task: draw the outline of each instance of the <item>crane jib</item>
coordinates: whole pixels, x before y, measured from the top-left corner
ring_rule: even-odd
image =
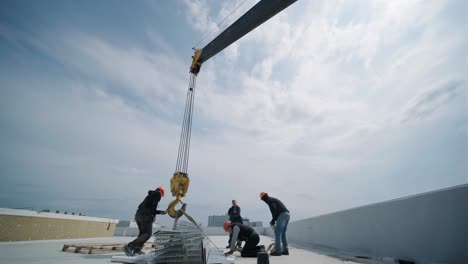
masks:
[[[177,160],[176,169],[171,180],[171,192],[175,199],[169,205],[167,209],[168,215],[175,219],[174,224],[174,229],[177,224],[177,219],[184,214],[189,217],[184,213],[187,205],[180,200],[186,195],[189,186],[190,180],[188,176],[188,163],[190,151],[190,145],[192,122],[196,81],[196,77],[202,64],[215,55],[278,13],[298,0],[262,0],[253,7],[231,25],[203,48],[195,51],[190,69],[190,75],[189,88],[187,92],[187,98]],[[184,204],[178,211],[174,207],[180,203]]]
[[[292,4],[298,0],[262,0],[254,6],[248,11],[203,48],[201,49],[201,53],[194,59],[194,63],[192,65],[191,72],[197,74],[202,63],[205,62],[212,57],[242,37]]]

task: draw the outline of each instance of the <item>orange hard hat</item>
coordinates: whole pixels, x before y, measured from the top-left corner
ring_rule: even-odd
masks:
[[[263,192],[261,192],[260,195],[260,199],[263,199],[264,196],[268,194],[269,193]]]
[[[228,232],[228,228],[230,227],[231,223],[231,221],[225,221],[223,227],[225,232]]]
[[[165,188],[162,186],[160,186],[155,189],[158,190],[161,192],[161,197],[164,197],[165,195]]]

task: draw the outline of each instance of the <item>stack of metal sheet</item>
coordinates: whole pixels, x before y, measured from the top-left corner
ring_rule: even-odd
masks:
[[[154,243],[155,252],[154,253],[154,259],[151,263],[163,264],[176,263],[201,264],[206,263],[205,250],[203,246],[203,241],[204,235],[199,228],[192,223],[182,221],[177,224],[176,230],[164,230],[164,229],[157,231],[154,235],[155,238]]]

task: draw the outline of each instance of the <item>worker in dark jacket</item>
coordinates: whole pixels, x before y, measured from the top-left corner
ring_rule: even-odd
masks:
[[[231,207],[228,209],[229,221],[243,224],[243,221],[241,215],[241,209],[237,204],[236,200],[232,200],[232,207]],[[230,233],[228,242],[228,246],[225,248],[230,248],[232,233]],[[242,241],[239,244],[238,242],[238,246],[241,246]]]
[[[241,209],[237,204],[236,200],[232,200],[232,207],[229,208],[228,213],[229,217],[229,221],[243,224],[242,218],[241,215]]]
[[[259,236],[254,229],[246,225],[229,221],[225,221],[223,227],[225,231],[232,234],[232,238],[230,246],[230,250],[223,255],[227,256],[233,254],[237,243],[237,241],[245,241],[245,244],[241,251],[241,257],[257,257],[258,252],[264,249],[264,246],[257,246],[260,240]]]
[[[142,254],[141,251],[144,245],[152,235],[152,224],[155,222],[156,214],[166,214],[166,211],[161,211],[156,209],[161,198],[164,197],[165,191],[164,187],[160,186],[154,190],[150,190],[144,200],[139,205],[135,215],[135,220],[139,229],[139,236],[134,240],[123,247],[123,251],[125,252],[127,256],[133,256],[137,254]]]
[[[283,203],[279,200],[273,197],[269,197],[268,193],[264,192],[260,192],[260,199],[264,201],[268,205],[272,215],[272,219],[270,225],[274,227],[275,233],[275,252],[272,252],[270,255],[274,256],[289,255],[288,246],[286,235],[287,227],[290,219],[290,215],[288,210]],[[283,250],[281,250],[281,245],[281,241],[283,245]]]

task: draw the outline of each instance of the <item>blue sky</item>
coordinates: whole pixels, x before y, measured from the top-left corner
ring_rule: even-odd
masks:
[[[270,218],[268,208],[257,197],[262,190],[283,200],[296,220],[344,209],[452,186],[468,182],[467,37],[466,3],[462,1],[299,1],[204,64],[197,80],[189,173],[191,184],[186,200],[191,214],[206,224],[208,214],[225,214],[232,199],[237,199],[246,217],[267,222]],[[2,1],[0,11],[0,124],[2,152],[0,157],[0,207],[69,210],[96,216],[130,219],[147,190],[162,184],[167,187],[175,166],[193,46],[242,1],[201,0],[197,1]],[[198,47],[203,46],[224,28],[255,4],[256,0],[248,0]],[[160,204],[164,209],[172,198],[166,196]]]

